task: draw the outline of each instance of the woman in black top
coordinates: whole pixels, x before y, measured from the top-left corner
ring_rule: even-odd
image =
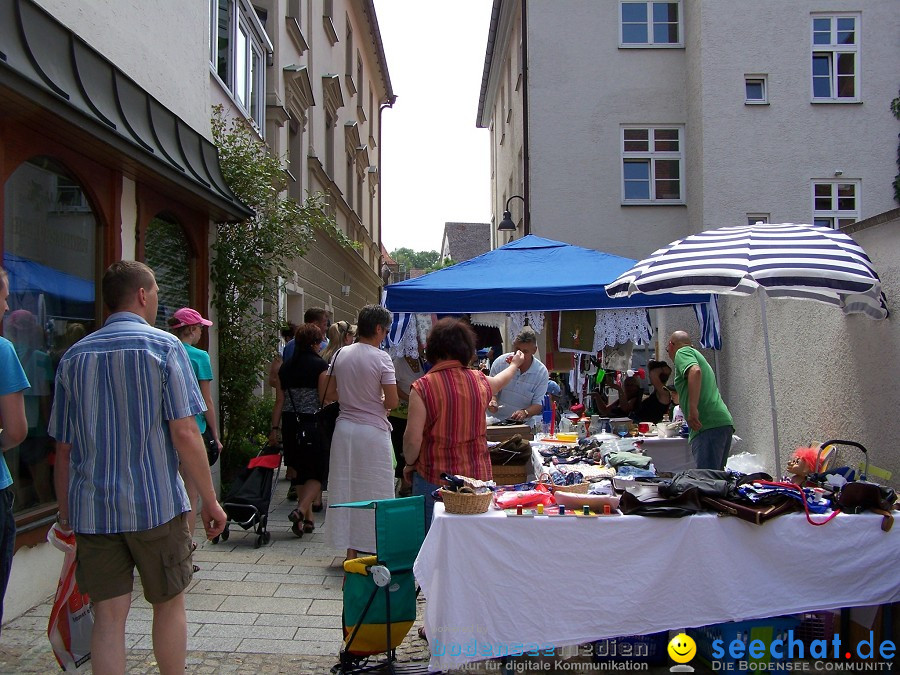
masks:
[[[321,442],[315,419],[315,413],[319,408],[327,383],[328,365],[317,353],[323,337],[320,328],[314,324],[303,324],[297,330],[295,337],[295,348],[291,358],[282,365],[278,372],[279,385],[276,390],[276,397],[269,442],[277,443],[277,429],[281,429],[285,466],[295,470],[295,477],[291,479],[291,485],[296,487],[298,504],[289,516],[292,532],[299,537],[314,530],[312,504],[327,477],[329,462],[327,447]]]
[[[657,423],[661,421],[664,415],[668,413],[672,401],[671,393],[666,387],[666,383],[671,375],[672,369],[666,362],[651,360],[648,364],[648,374],[653,390],[648,397],[641,402],[635,414],[636,421],[643,422]]]

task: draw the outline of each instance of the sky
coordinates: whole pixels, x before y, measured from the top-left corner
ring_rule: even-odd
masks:
[[[404,246],[417,251],[439,250],[445,222],[490,222],[490,157],[488,129],[478,129],[475,124],[492,4],[491,0],[374,0],[396,104],[382,113],[382,153],[381,174],[382,206],[382,241],[388,252]]]

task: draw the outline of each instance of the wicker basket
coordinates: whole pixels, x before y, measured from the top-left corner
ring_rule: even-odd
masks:
[[[489,491],[488,492],[476,494],[472,488],[464,487],[457,492],[450,491],[443,488],[439,489],[446,512],[453,514],[478,514],[485,513],[488,509],[492,501],[493,493]]]
[[[578,484],[568,485],[555,485],[550,479],[549,474],[545,473],[541,475],[539,482],[545,484],[553,492],[557,490],[564,492],[568,492],[580,494],[586,494],[588,491],[590,486],[590,482],[583,482]]]
[[[514,465],[492,464],[492,474],[494,482],[498,485],[514,485],[523,483],[527,480],[528,472],[528,465]]]

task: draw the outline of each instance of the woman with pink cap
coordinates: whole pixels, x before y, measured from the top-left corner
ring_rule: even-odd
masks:
[[[215,410],[211,395],[212,372],[210,358],[207,352],[195,347],[201,338],[203,326],[212,326],[212,321],[206,319],[194,309],[185,307],[177,310],[167,322],[172,333],[181,340],[189,358],[199,385],[207,410],[195,417],[197,423],[207,448],[213,442],[220,453],[223,448],[219,436]],[[192,537],[196,521],[192,514],[196,511],[200,493],[186,475],[182,475],[190,501],[192,512],[187,515]]]

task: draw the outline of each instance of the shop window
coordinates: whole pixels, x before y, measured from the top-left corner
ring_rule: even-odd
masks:
[[[159,302],[155,326],[164,330],[168,329],[167,320],[179,308],[191,306],[191,295],[192,261],[191,250],[182,226],[173,218],[163,215],[159,215],[148,224],[145,245],[145,262],[154,272],[159,290]]]
[[[53,380],[57,364],[67,348],[96,327],[97,234],[98,220],[83,188],[64,168],[49,158],[38,157],[21,164],[4,185],[3,241],[4,245],[3,265],[9,276],[9,313],[3,318],[3,335],[13,343],[31,385],[24,393],[29,435],[22,444],[5,452],[4,456],[14,481],[16,515],[55,504],[56,499],[53,483],[53,462],[54,442],[46,432],[53,393]]]

